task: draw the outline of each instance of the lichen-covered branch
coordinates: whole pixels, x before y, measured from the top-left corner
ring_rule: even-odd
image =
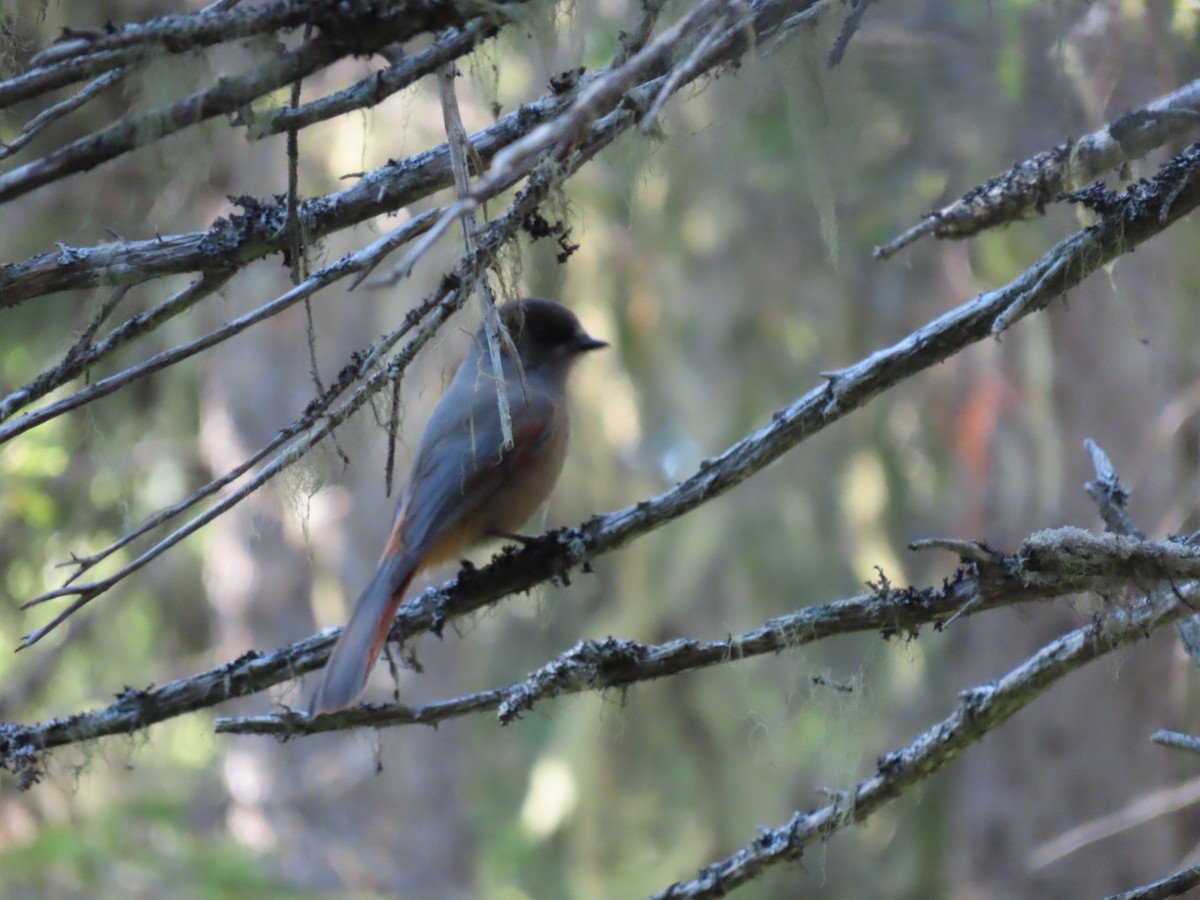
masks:
[[[541,701],[566,693],[612,688],[799,646],[840,634],[877,630],[885,636],[914,634],[922,625],[942,623],[966,606],[972,615],[995,608],[1088,591],[1104,593],[1114,589],[1130,571],[1142,572],[1146,586],[1176,581],[1178,574],[1200,568],[1200,550],[1175,542],[1146,542],[1068,529],[1032,535],[1013,556],[992,552],[988,564],[965,566],[939,588],[895,588],[882,580],[869,594],[802,609],[732,639],[710,642],[679,640],[651,648],[624,641],[584,643],[514,685],[422,707],[368,705],[312,719],[297,713],[223,723],[222,730],[289,735],[349,727],[428,723],[493,708],[507,721]],[[0,765],[35,776],[47,751],[65,745],[146,728],[155,723],[289,680],[323,665],[337,632],[332,629],[270,654],[251,652],[228,664],[153,689],[127,691],[112,706],[30,726],[11,724],[0,727]],[[435,629],[508,593],[555,575],[555,553],[568,544],[581,541],[580,529],[549,533],[523,549],[505,551],[485,569],[465,571],[455,580],[409,601],[402,607],[392,634],[408,638]]]
[[[799,860],[806,847],[848,826],[862,822],[880,808],[952,763],[960,754],[987,733],[997,728],[1062,678],[1095,659],[1143,639],[1190,611],[1187,604],[1200,597],[1200,586],[1193,582],[1157,591],[1133,603],[1113,606],[1090,623],[1053,641],[1000,679],[964,692],[958,705],[949,715],[904,747],[881,755],[875,773],[848,790],[837,793],[834,801],[808,813],[797,812],[779,828],[761,830],[758,836],[731,855],[702,869],[694,880],[674,884],[653,896],[653,900],[717,898],[756,877],[769,867]]]
[[[1061,195],[1145,155],[1149,151],[1200,130],[1200,79],[1124,115],[1095,132],[1036,155],[981,184],[947,206],[926,215],[922,221],[874,251],[875,258],[886,259],[925,236],[954,239],[968,238],[985,230],[1042,212],[1047,204],[1061,201]]]
[[[1064,528],[1032,534],[1012,556],[980,548],[979,561],[963,565],[938,588],[895,588],[885,582],[874,585],[872,593],[817,606],[806,606],[745,633],[709,643],[681,638],[655,647],[613,638],[583,641],[518,682],[501,688],[417,707],[400,704],[371,704],[315,717],[289,710],[273,715],[217,720],[217,732],[267,734],[282,738],[349,727],[429,724],[477,712],[495,710],[501,723],[508,724],[539,703],[564,695],[626,687],[645,681],[799,647],[840,634],[875,631],[885,636],[915,637],[921,627],[932,624],[940,630],[950,619],[1003,607],[1081,593],[1109,594],[1126,590],[1129,584],[1155,585],[1200,577],[1200,549],[1178,541],[1154,542]]]

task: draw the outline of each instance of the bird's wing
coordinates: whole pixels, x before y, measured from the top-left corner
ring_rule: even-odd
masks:
[[[506,484],[513,469],[532,462],[553,432],[555,405],[544,392],[531,391],[528,398],[510,393],[513,446],[504,450],[496,394],[488,383],[475,391],[468,418],[470,428],[438,415],[442,410],[436,409],[423,435],[399,514],[403,519],[398,535],[407,547],[427,549],[460,523]]]

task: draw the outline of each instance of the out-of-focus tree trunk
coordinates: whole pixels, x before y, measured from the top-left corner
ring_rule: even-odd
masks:
[[[358,889],[418,898],[472,896],[472,832],[461,801],[466,779],[455,722],[436,730],[406,729],[333,735],[282,744],[248,736],[223,741],[222,777],[229,793],[228,824],[233,837],[268,853],[280,875],[309,890]],[[205,586],[216,618],[217,658],[233,658],[250,649],[272,650],[313,631],[315,598],[340,596],[349,605],[369,579],[390,521],[392,501],[382,497],[385,432],[364,423],[343,429],[341,440],[353,463],[346,467],[332,454],[324,458],[331,487],[314,496],[303,476],[282,478],[213,524],[205,555]],[[216,352],[205,367],[201,406],[201,439],[204,455],[215,474],[226,471],[272,437],[279,424],[293,419],[315,393],[309,370],[305,315],[299,308]],[[385,326],[374,318],[380,307],[399,308],[402,296],[387,304],[363,294],[323,298],[315,311],[320,359],[328,365],[364,345]],[[431,655],[420,678],[422,690],[451,697],[463,690],[448,654]],[[294,706],[304,706],[314,683],[312,678],[277,699]],[[273,285],[248,280],[233,288],[273,296],[284,288],[281,277]],[[229,712],[264,711],[263,697],[230,705]],[[326,599],[322,613],[339,622],[348,614]],[[409,451],[403,442],[398,449],[400,477]]]

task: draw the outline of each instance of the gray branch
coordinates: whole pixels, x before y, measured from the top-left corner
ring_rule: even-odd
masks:
[[[509,720],[543,700],[566,693],[614,687],[781,650],[839,634],[877,630],[886,637],[912,634],[923,625],[943,622],[967,604],[976,612],[1086,591],[1107,592],[1133,567],[1150,584],[1183,579],[1180,573],[1200,569],[1200,550],[1167,542],[1143,542],[1067,529],[1056,546],[1050,532],[1031,535],[1016,555],[994,554],[990,564],[963,567],[939,589],[894,588],[881,582],[868,594],[797,611],[734,639],[711,642],[676,641],[652,648],[626,642],[585,643],[515,685],[423,707],[363,706],[313,719],[297,713],[227,723],[222,729],[282,735],[367,725],[374,726],[431,722],[493,708]],[[0,765],[36,779],[46,753],[61,746],[129,732],[235,697],[260,691],[323,666],[338,630],[330,629],[268,655],[253,651],[230,663],[160,687],[127,691],[108,707],[28,726],[0,725]],[[562,548],[582,542],[581,528],[548,533],[521,550],[507,549],[484,570],[464,570],[457,579],[405,603],[398,615],[392,638],[410,638],[430,630],[440,633],[445,624],[517,590],[564,573],[555,562]]]
[[[1188,891],[1200,885],[1200,863],[1180,870],[1162,879],[1131,890],[1108,896],[1105,900],[1165,900],[1169,898],[1182,896]]]
[[[1164,729],[1160,729],[1150,738],[1153,742],[1170,748],[1186,750],[1193,753],[1200,753],[1200,737]]]
[[[968,238],[988,229],[1042,212],[1048,203],[1060,201],[1061,195],[1126,164],[1167,143],[1195,133],[1200,123],[1200,79],[1122,116],[1097,131],[1039,154],[979,185],[949,205],[926,215],[921,222],[873,251],[876,258],[884,260],[925,236],[953,239]]]
[[[283,738],[350,727],[428,724],[492,709],[506,726],[539,703],[564,695],[628,687],[637,683],[799,647],[840,634],[875,631],[887,638],[899,635],[915,638],[922,626],[933,625],[939,630],[954,617],[1078,593],[1111,594],[1128,590],[1129,583],[1148,586],[1200,577],[1200,549],[1174,541],[1152,542],[1065,528],[1031,534],[1014,556],[988,550],[985,560],[964,565],[939,588],[895,588],[882,581],[866,594],[823,605],[804,605],[796,612],[770,620],[754,630],[711,643],[681,639],[652,647],[625,640],[583,641],[513,685],[414,708],[401,704],[366,704],[349,710],[313,717],[289,710],[273,715],[217,720],[217,732],[272,735]]]
[[[777,829],[762,829],[757,837],[733,854],[704,868],[693,881],[674,884],[653,896],[653,900],[719,898],[773,866],[800,859],[806,847],[862,820],[951,763],[967,748],[999,726],[1065,676],[1097,658],[1142,639],[1188,612],[1187,602],[1200,595],[1200,587],[1191,582],[1180,588],[1159,591],[1131,604],[1110,609],[1092,623],[1056,639],[1000,679],[964,692],[957,707],[945,718],[904,747],[881,755],[875,774],[847,790],[838,792],[834,801],[806,814],[799,812]]]

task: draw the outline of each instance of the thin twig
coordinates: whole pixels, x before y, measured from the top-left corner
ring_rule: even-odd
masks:
[[[1107,530],[1113,533],[1141,538],[1144,536],[1124,509],[1130,496],[1120,483],[1118,476],[1106,453],[1090,438],[1085,438],[1084,447],[1092,461],[1096,474],[1096,480],[1085,482],[1084,488],[1089,497],[1096,503]]]
[[[714,16],[706,31],[686,59],[674,66],[643,117],[640,126],[643,131],[648,131],[655,123],[665,102],[677,91],[680,84],[692,80],[697,72],[703,68],[703,61],[707,53],[713,48],[720,37],[727,21],[735,14],[734,9],[742,5],[740,0],[734,0],[725,5],[718,16]]]
[[[597,79],[582,89],[568,110],[507,147],[495,156],[488,171],[476,185],[476,196],[487,192],[491,184],[503,180],[507,175],[550,147],[559,147],[551,156],[561,156],[561,148],[572,140],[586,123],[611,109],[628,90],[652,75],[661,75],[665,69],[664,62],[676,44],[710,19],[729,0],[705,0],[672,26],[664,31],[622,64],[609,70],[604,77]],[[690,79],[680,79],[677,88]]]
[[[8,142],[0,141],[0,160],[10,157],[18,152],[43,130],[54,122],[59,120],[80,107],[107,88],[122,81],[127,75],[127,69],[116,69],[98,77],[71,96],[45,109],[29,120],[18,135]]]
[[[1194,778],[1181,784],[1169,786],[1140,797],[1126,807],[1079,824],[1035,847],[1028,857],[1027,870],[1032,873],[1045,869],[1073,853],[1153,820],[1200,803],[1200,778]]]
[[[840,32],[829,55],[828,65],[831,69],[837,66],[841,61],[852,37],[856,33],[867,10],[873,0],[854,0],[852,7],[845,18]]]
[[[0,422],[9,418],[25,406],[43,397],[87,370],[133,340],[149,333],[163,323],[187,310],[202,298],[220,289],[230,277],[226,272],[202,277],[150,310],[136,314],[109,333],[99,342],[77,347],[52,368],[41,373],[31,382],[0,399]]]
[[[485,273],[476,281],[467,282],[462,287],[467,303],[478,286],[484,318],[484,329],[494,381],[502,436],[502,451],[513,447],[512,420],[508,394],[502,376],[501,343],[516,366],[524,388],[524,373],[511,338],[502,326],[496,309],[495,300]],[[444,126],[449,149],[457,198],[470,196],[471,190],[468,158],[469,140],[461,119],[455,88],[457,69],[454,63],[447,63],[437,70]],[[466,209],[459,215],[466,258],[473,258],[476,251],[474,234],[475,218],[473,209]]]

